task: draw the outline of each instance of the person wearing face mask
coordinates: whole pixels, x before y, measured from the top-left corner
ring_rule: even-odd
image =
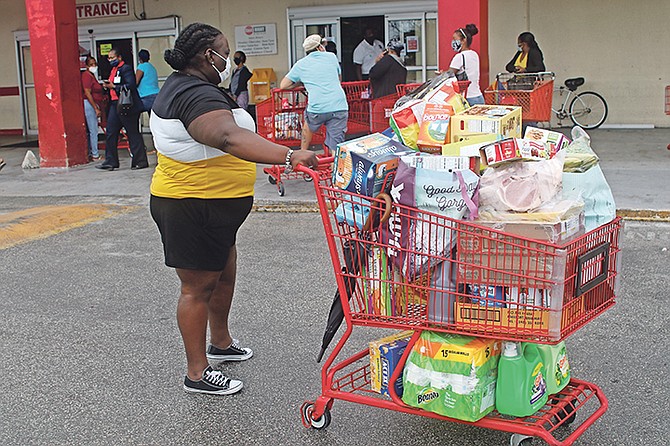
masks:
[[[377,58],[384,50],[384,46],[383,43],[375,38],[374,30],[366,28],[364,32],[364,39],[358,44],[353,53],[353,62],[355,65],[357,80],[367,80],[369,77],[369,73]]]
[[[546,71],[543,59],[543,54],[538,45],[533,34],[529,32],[524,32],[519,35],[517,40],[518,50],[514,56],[506,66],[506,70],[511,73],[536,73]]]
[[[245,52],[237,51],[234,55],[233,61],[235,65],[235,68],[232,73],[230,85],[230,90],[233,97],[242,109],[247,110],[249,101],[248,82],[252,75],[249,69],[245,66],[246,58]]]
[[[82,86],[84,97],[84,107],[88,140],[88,153],[89,161],[96,161],[100,159],[98,148],[98,120],[102,114],[102,105],[104,101],[104,92],[103,88],[98,81],[97,73],[98,69],[96,60],[89,56],[86,60],[86,70],[82,72]]]
[[[325,50],[326,41],[318,34],[313,34],[304,39],[303,46],[306,56],[297,62],[280,82],[280,89],[288,89],[303,85],[307,91],[308,95],[307,107],[304,116],[307,131],[302,131],[301,149],[305,151],[309,148],[312,134],[322,126],[326,126],[326,136],[324,144],[331,150],[336,150],[338,144],[344,141],[347,125],[349,107],[341,83],[341,69],[336,55]]]
[[[252,358],[253,352],[231,336],[228,322],[236,279],[236,233],[252,209],[257,163],[284,164],[289,171],[300,163],[315,168],[319,162],[312,152],[294,151],[268,141],[256,134],[253,117],[233,100],[230,94],[217,86],[229,78],[232,66],[228,41],[218,28],[202,23],[194,23],[184,28],[175,41],[174,48],[165,51],[164,59],[175,71],[167,78],[154,103],[150,120],[150,126],[158,158],[158,163],[151,182],[150,211],[161,235],[166,265],[175,269],[180,282],[180,293],[177,309],[177,321],[185,349],[187,368],[182,387],[186,392],[225,395],[236,393],[244,387],[240,380],[232,379],[211,367],[209,361],[243,361]],[[211,340],[207,346],[208,324]]]
[[[375,65],[370,70],[369,75],[372,91],[372,95],[374,99],[396,93],[396,85],[406,83],[407,73],[407,69],[400,55],[404,48],[404,44],[395,38],[389,41],[386,50],[377,57]]]
[[[139,116],[144,108],[137,90],[136,77],[133,68],[124,62],[119,50],[114,48],[109,51],[107,58],[112,69],[108,80],[104,81],[104,86],[109,89],[111,98],[106,125],[106,137],[105,160],[95,167],[102,170],[113,171],[119,168],[118,141],[121,129],[125,129],[128,138],[131,154],[131,169],[135,170],[149,167],[146,150],[139,129]],[[117,109],[119,97],[122,87],[126,87],[130,91],[133,100],[132,109],[122,116]]]
[[[485,103],[479,84],[480,74],[480,62],[478,53],[471,49],[472,39],[479,32],[475,24],[468,24],[467,25],[454,31],[451,44],[453,50],[457,53],[452,59],[449,70],[462,80],[469,80],[470,82],[466,94],[466,99],[470,105],[481,104]]]

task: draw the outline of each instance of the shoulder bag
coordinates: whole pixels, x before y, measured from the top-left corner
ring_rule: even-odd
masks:
[[[126,85],[122,85],[120,89],[118,94],[119,100],[118,98],[117,110],[118,114],[122,116],[126,116],[130,114],[130,113],[133,108],[134,103],[131,91]]]
[[[456,79],[459,81],[465,81],[469,80],[465,69],[466,67],[464,54],[462,53],[461,53],[463,60],[463,65],[462,72],[458,73],[456,73]]]

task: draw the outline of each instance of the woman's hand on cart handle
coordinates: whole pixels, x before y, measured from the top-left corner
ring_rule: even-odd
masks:
[[[290,159],[291,166],[295,169],[298,165],[302,165],[310,168],[311,169],[316,169],[319,163],[319,161],[314,152],[307,150],[297,150],[292,152]]]

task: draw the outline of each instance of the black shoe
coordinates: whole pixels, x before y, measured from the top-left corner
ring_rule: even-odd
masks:
[[[110,165],[103,164],[99,164],[94,167],[98,169],[112,171],[116,169],[117,167],[110,166]]]
[[[147,168],[150,166],[148,164],[144,164],[144,165],[131,166],[131,170],[137,170]]]
[[[253,357],[253,351],[248,348],[244,348],[239,345],[239,341],[233,339],[232,343],[227,349],[221,349],[213,345],[209,346],[206,354],[208,359],[216,361],[243,361]]]
[[[183,387],[186,392],[193,393],[201,393],[217,395],[227,395],[237,393],[243,388],[243,384],[241,381],[228,378],[221,371],[213,370],[211,366],[208,366],[203,372],[201,380],[195,381],[191,380],[187,375],[185,378]]]

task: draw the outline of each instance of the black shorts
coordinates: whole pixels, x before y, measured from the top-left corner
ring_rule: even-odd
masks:
[[[159,229],[164,249],[166,266],[177,268],[210,271],[220,271],[224,269],[230,253],[230,248],[235,245],[237,231],[250,213],[253,203],[253,197],[222,199],[198,199],[194,198],[178,199],[157,197],[152,195],[150,199],[150,208],[151,214]]]

